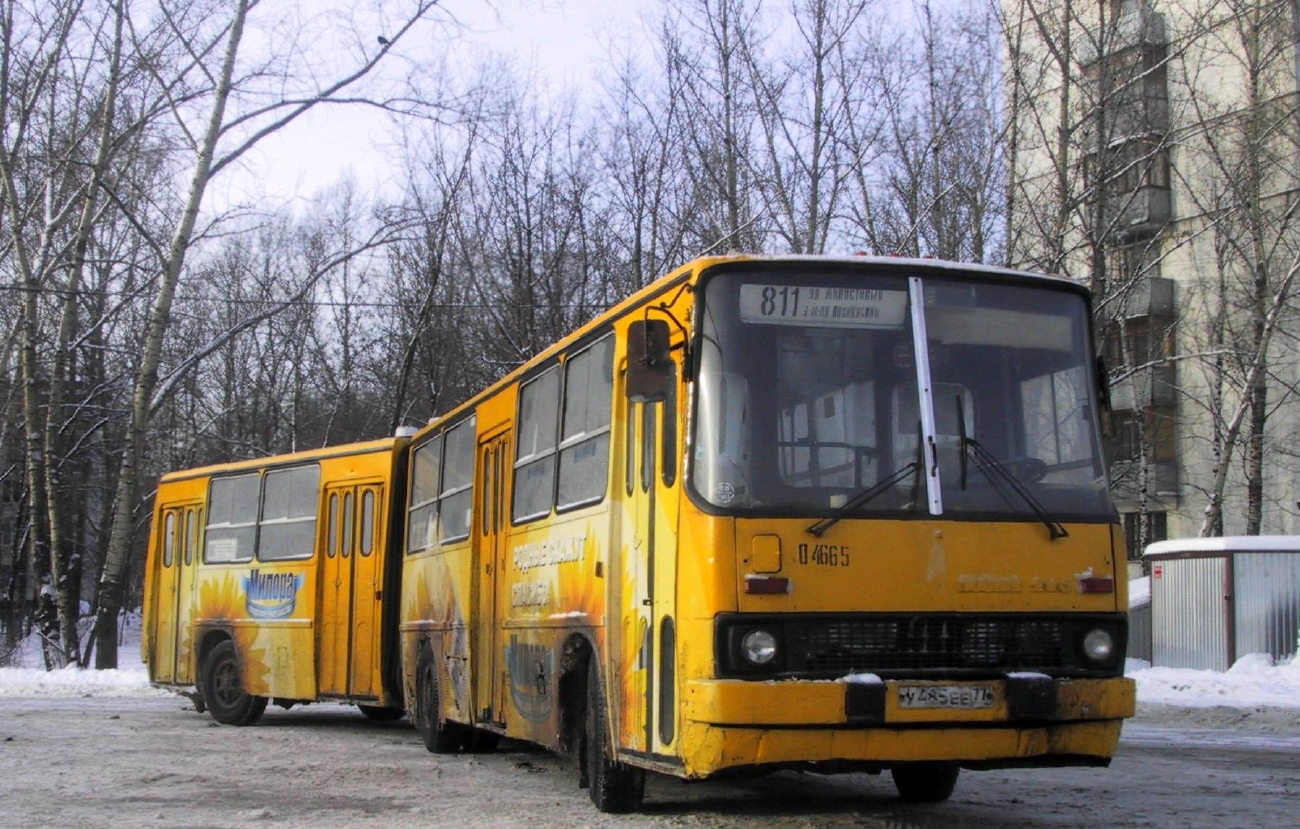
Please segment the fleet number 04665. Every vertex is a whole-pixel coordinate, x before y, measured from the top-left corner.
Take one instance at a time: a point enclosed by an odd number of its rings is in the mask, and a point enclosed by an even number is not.
[[[814,565],[836,567],[845,567],[850,565],[850,553],[847,545],[809,544],[803,543],[798,545],[798,561],[800,565]]]

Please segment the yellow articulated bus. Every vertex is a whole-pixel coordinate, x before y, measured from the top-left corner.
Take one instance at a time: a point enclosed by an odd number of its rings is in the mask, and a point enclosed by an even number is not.
[[[950,796],[960,769],[1108,764],[1136,695],[1123,670],[1127,628],[1123,538],[1108,491],[1097,420],[1103,385],[1094,357],[1088,292],[1065,280],[992,268],[903,259],[732,257],[699,259],[642,290],[416,434],[411,441],[399,636],[406,706],[431,752],[487,747],[504,735],[577,755],[580,781],[602,812],[637,809],[648,770],[690,779],[778,769],[890,771],[904,799],[937,802]]]
[[[272,698],[282,706],[327,699],[357,704],[366,715],[380,720],[401,717],[404,705],[395,636],[400,593],[401,537],[390,534],[390,517],[404,502],[406,439],[399,438],[172,473],[163,477],[158,487],[146,573],[142,652],[153,683],[191,695],[200,713],[206,708],[217,721],[240,726],[257,721]]]

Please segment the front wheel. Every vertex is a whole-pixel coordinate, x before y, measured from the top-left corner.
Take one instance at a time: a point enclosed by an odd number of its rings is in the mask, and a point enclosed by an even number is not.
[[[584,733],[580,747],[584,764],[581,777],[586,782],[591,801],[599,811],[606,813],[626,813],[639,809],[644,797],[645,771],[612,760],[609,742],[604,694],[597,668],[593,663],[588,674],[587,704]]]
[[[945,801],[951,796],[959,775],[959,768],[956,763],[938,762],[917,762],[892,767],[891,774],[900,797],[904,801],[918,803],[937,803]]]
[[[233,641],[227,640],[215,646],[209,654],[201,678],[201,690],[204,702],[213,719],[222,724],[241,726],[250,725],[258,720],[266,708],[268,701],[266,697],[250,695],[244,691],[238,653]]]
[[[454,753],[460,748],[465,738],[462,728],[457,724],[442,720],[440,715],[439,684],[436,662],[431,649],[427,645],[421,650],[416,669],[416,678],[414,723],[428,751],[440,754]]]

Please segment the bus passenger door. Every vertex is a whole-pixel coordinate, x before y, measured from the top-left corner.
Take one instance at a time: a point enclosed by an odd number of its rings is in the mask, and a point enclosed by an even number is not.
[[[383,485],[373,484],[330,486],[326,491],[327,536],[321,575],[321,586],[318,694],[367,698],[377,696],[379,610],[384,560],[384,526],[378,515],[383,503]]]
[[[478,541],[478,551],[474,558],[475,582],[471,625],[472,647],[470,672],[471,696],[474,702],[475,721],[504,724],[508,683],[499,673],[504,667],[504,637],[498,614],[500,598],[497,594],[502,581],[501,572],[506,551],[506,533],[509,523],[506,516],[506,483],[509,479],[510,457],[510,431],[506,429],[490,434],[479,442],[478,465],[482,485],[478,494],[478,513],[475,531]]]
[[[321,567],[321,595],[318,616],[320,633],[318,643],[318,694],[344,696],[348,691],[349,646],[353,545],[356,504],[355,486],[329,487],[326,492],[327,535],[324,558]]]
[[[622,394],[618,395],[619,419],[623,429],[621,443],[623,480],[615,482],[624,503],[619,529],[618,560],[607,623],[613,635],[606,691],[612,705],[619,748],[642,752],[648,751],[647,734],[652,725],[648,717],[647,696],[651,692],[649,664],[652,646],[650,621],[653,597],[650,571],[652,560],[651,516],[653,509],[653,491],[648,482],[653,479],[653,451],[647,454],[645,448],[647,433],[652,440],[655,404],[635,403]]]
[[[183,507],[183,523],[180,528],[178,560],[176,632],[177,630],[175,680],[184,683],[195,682],[194,667],[193,617],[194,613],[195,568],[201,555],[199,540],[200,529],[203,524],[203,511],[201,505],[194,504]]]
[[[152,680],[162,682],[176,682],[176,665],[178,653],[178,643],[181,555],[181,534],[184,508],[168,506],[161,513],[161,549],[154,559],[156,569],[153,575],[153,647],[150,656]]]
[[[352,560],[353,572],[351,603],[351,627],[349,695],[355,697],[377,697],[380,669],[379,658],[381,651],[379,636],[381,603],[386,598],[382,594],[382,577],[385,564],[386,526],[380,515],[384,494],[382,484],[359,485],[354,491],[358,514],[355,524],[356,535]]]
[[[620,575],[616,581],[619,599],[615,604],[620,614],[614,660],[620,674],[616,687],[609,688],[610,696],[618,700],[617,727],[620,747],[646,753],[671,755],[676,723],[675,628],[674,609],[675,603],[678,453],[679,432],[676,385],[679,368],[673,363],[667,399],[656,402],[633,402],[620,393],[624,480],[619,483],[627,505],[620,528]]]

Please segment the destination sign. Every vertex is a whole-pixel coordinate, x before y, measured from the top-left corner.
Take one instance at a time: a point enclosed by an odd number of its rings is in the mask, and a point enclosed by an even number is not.
[[[740,287],[739,315],[743,322],[755,324],[788,325],[847,328],[897,328],[903,326],[907,313],[907,291],[870,288],[834,287],[798,285],[747,284]]]

